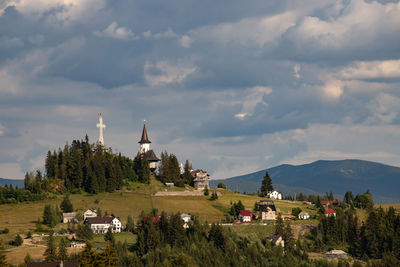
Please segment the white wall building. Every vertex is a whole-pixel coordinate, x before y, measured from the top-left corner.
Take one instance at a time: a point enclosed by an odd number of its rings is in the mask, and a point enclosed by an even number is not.
[[[268,193],[267,196],[268,198],[273,199],[281,200],[282,198],[282,193],[275,190],[273,191]]]
[[[85,211],[83,215],[84,215],[84,222],[86,219],[87,218],[97,217],[97,210],[95,210],[89,209]]]
[[[111,216],[107,216],[105,217],[90,217],[86,219],[85,223],[87,223],[91,228],[94,233],[97,234],[107,233],[108,230],[111,229],[113,233],[117,233],[121,232],[121,226],[122,228],[121,222],[117,217]]]

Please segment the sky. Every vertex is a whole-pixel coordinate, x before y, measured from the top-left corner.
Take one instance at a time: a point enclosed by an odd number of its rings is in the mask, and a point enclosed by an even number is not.
[[[400,167],[400,5],[398,1],[264,0],[243,1],[235,0],[214,1],[139,0],[0,0],[0,178],[22,179],[25,172],[43,168],[46,153],[76,139],[83,139],[86,133],[94,143],[98,137],[98,112],[102,113],[107,127],[104,131],[104,143],[115,151],[134,158],[139,148],[138,143],[145,118],[152,149],[158,154],[165,150],[176,155],[180,161],[190,160],[195,168],[206,169],[214,180],[248,173],[282,164],[305,164],[316,160],[363,159]]]

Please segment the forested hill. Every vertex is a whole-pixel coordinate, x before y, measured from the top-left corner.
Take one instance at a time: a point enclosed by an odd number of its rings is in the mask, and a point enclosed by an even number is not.
[[[0,186],[8,185],[12,185],[14,187],[23,188],[24,186],[24,180],[20,179],[10,179],[0,178]]]
[[[347,191],[353,191],[353,193],[363,193],[369,188],[376,202],[387,203],[400,202],[400,168],[379,163],[360,160],[343,160],[331,161],[321,160],[309,164],[299,165],[290,165],[286,164],[244,175],[222,180],[215,180],[211,181],[211,187],[215,187],[219,182],[223,182],[232,190],[237,190],[243,192],[256,192],[260,189],[261,181],[267,169],[276,188],[285,194],[304,193],[308,194],[313,193],[323,193],[331,191],[335,194],[342,195]]]

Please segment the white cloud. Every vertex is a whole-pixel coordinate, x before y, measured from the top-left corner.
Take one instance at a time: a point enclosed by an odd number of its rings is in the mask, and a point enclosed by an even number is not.
[[[362,48],[368,44],[369,46],[373,42],[379,42],[383,41],[377,36],[383,35],[392,37],[395,32],[399,33],[400,15],[400,3],[392,3],[382,4],[375,1],[354,0],[341,10],[341,15],[330,17],[324,20],[313,16],[306,16],[299,22],[291,33],[289,38],[300,47],[311,47],[314,49],[327,49],[333,51],[346,47],[350,48],[355,46]]]
[[[193,42],[193,40],[187,35],[185,35],[181,37],[180,42],[181,46],[185,48],[190,48]]]
[[[385,123],[389,124],[393,122],[393,121],[398,115],[400,111],[400,98],[390,95],[386,93],[381,93],[368,104],[368,108],[372,114],[372,115],[368,117],[366,121],[369,123]]]
[[[5,164],[0,164],[0,177],[10,179],[23,179],[25,175],[23,171],[21,169],[19,164],[17,163],[3,163]]]
[[[114,21],[106,28],[102,31],[96,31],[95,30],[94,35],[101,37],[108,37],[123,40],[137,40],[140,38],[134,34],[129,28],[123,27],[118,27],[118,23]]]
[[[340,98],[342,96],[343,92],[343,86],[341,81],[337,80],[333,80],[325,83],[325,84],[323,87],[323,92],[325,97],[330,100],[336,100]]]
[[[247,117],[252,115],[257,104],[261,104],[266,105],[268,104],[263,100],[264,96],[270,94],[272,91],[271,87],[257,86],[255,87],[249,88],[244,91],[241,95],[239,102],[242,104],[242,108],[241,112],[234,115],[236,118],[243,119]]]
[[[293,76],[297,79],[299,79],[301,77],[299,73],[300,69],[300,65],[296,64],[295,64],[293,68],[293,72],[294,72]]]
[[[345,68],[341,72],[341,76],[346,79],[360,79],[358,80],[367,79],[400,79],[400,60],[386,60],[384,61],[361,61],[352,63],[351,65]]]
[[[47,12],[52,11],[56,14],[47,22],[52,23],[52,19],[59,21],[61,21],[65,24],[75,21],[85,21],[90,19],[100,10],[105,6],[105,0],[37,0],[33,1],[29,0],[17,0],[15,1],[9,1],[5,7],[0,11],[4,11],[7,7],[11,6],[15,6],[18,11],[27,16],[38,19],[41,19],[43,15]]]
[[[189,63],[178,62],[177,64],[173,65],[166,61],[163,60],[153,64],[147,61],[144,67],[145,77],[147,81],[150,85],[156,85],[166,83],[164,84],[175,83],[179,83],[183,81],[186,77],[196,71],[197,69],[196,67]]]
[[[211,41],[215,41],[222,44],[234,43],[238,43],[242,45],[251,46],[255,45],[261,47],[268,43],[277,42],[277,38],[283,34],[290,27],[295,25],[299,15],[291,11],[290,11],[279,14],[270,16],[253,18],[245,18],[237,22],[231,23],[224,23],[217,25],[202,27],[191,32],[191,34],[196,39],[203,39]]]

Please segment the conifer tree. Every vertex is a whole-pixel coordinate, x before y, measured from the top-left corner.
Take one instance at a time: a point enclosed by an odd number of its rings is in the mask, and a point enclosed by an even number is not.
[[[120,261],[117,254],[115,249],[113,245],[109,242],[108,242],[106,247],[103,252],[100,256],[98,260],[98,262],[103,264],[106,266],[118,266],[118,265]]]
[[[43,255],[44,256],[45,256],[46,261],[55,261],[57,260],[57,256],[55,243],[53,235],[53,233],[52,231],[49,235],[49,236],[47,239],[46,245],[46,249]]]
[[[110,242],[114,247],[115,243],[115,238],[112,232],[112,228],[110,227],[107,232],[104,236],[104,239],[106,242]]]
[[[132,216],[129,215],[127,218],[126,230],[127,231],[133,233],[134,231],[134,222]]]
[[[86,245],[84,249],[80,254],[79,259],[81,266],[88,267],[95,267],[96,265],[96,255],[94,251],[91,249],[93,248],[92,244],[88,241],[86,241]]]
[[[285,231],[285,227],[281,214],[279,214],[277,218],[277,221],[275,227],[275,235],[282,236],[283,238]]]
[[[67,259],[68,258],[67,247],[67,242],[65,238],[61,238],[60,242],[59,243],[58,254],[58,258],[59,260],[63,260],[63,261]]]
[[[192,166],[190,164],[188,160],[186,160],[184,167],[183,179],[185,183],[189,185],[193,185],[193,177],[191,173]]]
[[[260,191],[263,196],[264,196],[268,195],[266,194],[273,191],[274,189],[272,183],[272,181],[268,173],[268,171],[266,171],[266,173],[263,179]]]
[[[69,194],[67,194],[64,198],[60,206],[61,210],[65,213],[73,212],[74,208],[73,210],[73,205],[70,200],[69,198]]]
[[[28,252],[24,258],[24,262],[27,266],[28,264],[28,263],[32,262],[32,259],[29,253]],[[2,266],[1,263],[1,259],[0,262],[0,266]]]

